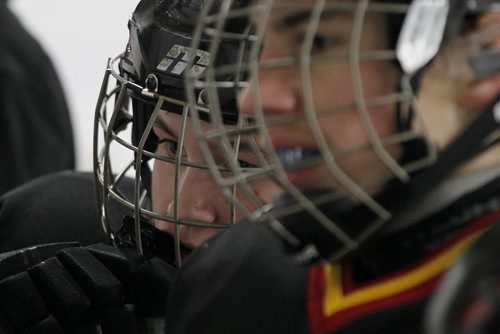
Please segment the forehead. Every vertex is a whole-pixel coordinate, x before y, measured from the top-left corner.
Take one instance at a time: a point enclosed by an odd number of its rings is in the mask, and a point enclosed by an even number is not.
[[[267,0],[256,0],[252,3],[261,4],[271,3],[276,4],[288,4],[293,6],[302,5],[303,5],[326,4],[324,5],[333,4],[338,4],[342,3],[346,4],[349,3],[354,4],[359,2],[359,0],[328,0],[324,1],[312,0],[275,0],[271,1]]]
[[[360,0],[332,0],[328,1],[308,0],[277,0],[273,1],[259,0],[254,1],[261,9],[261,11],[257,11],[258,15],[253,15],[253,23],[258,22],[267,11],[269,11],[269,16],[268,20],[273,24],[277,24],[287,26],[293,26],[307,23],[311,16],[319,10],[321,22],[336,18],[342,18],[348,20],[353,20],[357,8]]]

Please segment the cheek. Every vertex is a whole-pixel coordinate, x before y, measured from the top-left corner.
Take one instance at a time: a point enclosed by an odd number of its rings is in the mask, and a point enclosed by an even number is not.
[[[315,109],[322,112],[331,111],[331,115],[320,118],[320,123],[326,136],[334,139],[332,149],[337,149],[355,146],[368,142],[361,117],[356,108],[358,104],[353,90],[357,87],[367,103],[372,99],[393,94],[397,91],[398,70],[392,63],[384,61],[362,62],[360,68],[361,76],[358,81],[354,79],[348,64],[342,64],[318,66],[313,73],[313,86]],[[371,107],[367,109],[370,121],[380,137],[390,136],[396,132],[395,104],[391,103],[383,106]]]
[[[353,102],[352,83],[351,73],[347,64],[332,64],[328,65],[316,66],[311,70],[311,82],[313,94],[313,98],[316,110],[324,111],[329,110],[333,111],[340,106],[349,104]]]
[[[355,102],[355,98],[354,89],[358,89],[365,99],[369,99],[381,96],[392,94],[396,92],[399,75],[397,67],[389,61],[368,61],[360,63],[359,69],[360,77],[354,77],[349,64],[345,63],[330,64],[314,66],[310,71],[313,96],[316,109],[321,110],[325,110],[335,108],[339,106],[351,104]]]
[[[360,68],[362,88],[363,93],[366,99],[392,94],[397,91],[398,81],[400,76],[398,68],[391,61],[369,61],[361,64]]]
[[[243,205],[248,211],[252,212],[260,208],[265,204],[271,203],[274,198],[279,194],[283,193],[283,189],[270,179],[267,178],[262,180],[249,182],[249,185],[252,191],[252,194],[257,197],[260,203],[256,203],[248,197],[249,196],[242,192],[237,193],[237,199],[241,205]],[[237,210],[237,214],[236,221],[240,220],[243,216],[241,210]]]
[[[346,64],[333,66],[322,66],[322,72],[318,70],[314,93],[315,109],[320,110],[339,110],[319,119],[321,130],[332,150],[339,154],[352,150],[356,152],[344,157],[338,161],[342,169],[354,179],[360,180],[388,173],[387,169],[378,156],[370,147],[371,140],[367,133],[360,114],[356,108],[355,97],[353,90],[355,82],[351,76],[351,71]],[[397,89],[397,70],[392,64],[385,62],[362,63],[361,91],[366,100],[395,93]],[[394,135],[397,131],[396,124],[395,105],[393,103],[386,105],[367,108],[369,120],[379,138],[385,138]],[[398,161],[400,154],[400,148],[393,146],[387,149],[389,154]],[[360,166],[372,166],[370,171],[360,168]],[[346,106],[343,110],[335,109],[339,107]],[[332,71],[335,75],[331,76]]]
[[[174,187],[175,167],[173,164],[157,160],[154,163],[152,175],[152,183],[151,187],[152,193],[152,202],[154,211],[158,211],[163,212],[167,209],[168,204],[173,200],[174,194]]]
[[[389,96],[397,93],[398,89],[399,72],[395,65],[390,62],[379,62],[367,62],[362,69],[363,77],[363,91],[366,99],[372,99],[380,97]],[[368,111],[371,122],[378,136],[382,138],[396,134],[397,130],[396,117],[396,104],[392,101],[391,103],[368,108]]]
[[[265,180],[257,181],[251,184],[252,188],[259,199],[266,204],[271,202],[277,195],[283,192],[283,189],[271,180],[267,179]]]
[[[395,107],[391,106],[384,107],[379,107],[370,109],[369,113],[371,121],[379,138],[381,139],[395,135],[397,132],[397,125]]]

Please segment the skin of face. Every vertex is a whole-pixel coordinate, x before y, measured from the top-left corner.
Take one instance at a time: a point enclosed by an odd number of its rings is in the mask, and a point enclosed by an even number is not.
[[[178,216],[180,220],[200,221],[210,223],[229,224],[231,220],[231,206],[216,184],[209,169],[186,166],[181,166],[179,174],[178,209]],[[176,167],[173,163],[155,159],[152,176],[152,200],[153,211],[174,218],[175,208],[174,200]],[[153,128],[154,133],[158,138],[157,154],[163,156],[175,159],[179,146],[183,119],[181,115],[173,113],[161,112]],[[191,249],[197,248],[205,241],[220,231],[220,228],[202,228],[181,224],[179,228],[180,241],[185,246]],[[184,136],[184,141],[181,160],[201,165],[207,165],[194,135],[192,122],[187,118]],[[269,181],[258,181],[251,184],[252,189],[264,203],[271,201],[271,194],[276,193],[275,186]],[[174,224],[159,220],[154,220],[155,227],[168,233],[174,235],[175,228]],[[255,159],[252,152],[241,148],[238,158],[241,163],[247,162],[252,163]],[[235,210],[235,222],[242,218],[241,210]],[[207,123],[203,125],[207,129],[211,126]],[[246,202],[247,207],[252,206]],[[219,161],[222,166],[224,161]]]
[[[304,114],[308,108],[317,113],[319,129],[330,151],[338,157],[336,167],[354,183],[361,186],[370,184],[370,180],[383,180],[390,171],[373,149],[359,113],[359,106],[343,112],[320,117],[319,112],[351,103],[356,100],[353,90],[355,73],[350,62],[341,60],[309,65],[308,76],[301,72],[299,66],[262,66],[242,94],[239,101],[243,112],[251,115],[260,110],[269,121],[276,116]],[[424,73],[421,88],[418,95],[421,114],[431,138],[441,148],[447,146],[464,128],[500,91],[499,73],[483,78],[473,78],[456,72],[457,68],[469,66],[463,48],[453,54],[462,53],[462,64],[456,65],[442,49],[437,58]],[[314,4],[314,1],[294,1],[276,0],[266,25],[260,57],[262,64],[272,64],[273,60],[293,57],[300,59],[300,49],[307,31],[308,16],[303,16],[301,21],[293,11],[286,11],[287,4]],[[310,55],[322,58],[349,52],[354,15],[345,13],[339,14],[323,14],[315,34]],[[377,61],[360,61],[361,85],[362,94],[366,100],[395,92],[400,73],[393,61],[381,60]],[[303,117],[295,123],[269,126],[270,143],[264,143],[264,149],[278,149],[291,146],[316,147],[317,138],[309,125]],[[384,14],[367,13],[363,19],[364,25],[360,37],[359,52],[389,49]],[[288,180],[300,187],[315,187],[345,190],[332,168],[321,166],[287,174]],[[375,131],[381,139],[397,134],[394,105],[367,107],[367,113]],[[461,167],[458,173],[484,168],[499,163],[500,149],[498,145]],[[488,13],[479,18],[472,33],[499,25],[500,13]],[[499,48],[500,34],[496,33],[484,42],[482,48]],[[401,148],[396,146],[386,146],[387,153],[396,161],[401,157]],[[367,194],[374,195],[384,186],[383,185],[366,187]],[[342,154],[360,147],[369,147],[354,154]],[[310,101],[304,86],[308,88],[312,95]],[[256,15],[252,20],[258,24],[260,18]]]
[[[361,116],[354,104],[348,109],[318,117],[319,128],[330,150],[339,156],[361,147],[367,148],[355,154],[346,155],[337,160],[338,167],[352,180],[360,185],[388,173],[389,169],[370,147],[370,140]],[[262,67],[241,95],[239,101],[241,112],[252,115],[261,107],[265,118],[286,115],[302,115],[306,112],[308,100],[303,86],[307,79],[296,64],[291,66]],[[309,69],[311,98],[315,112],[351,104],[356,100],[353,90],[353,66],[345,56],[343,59],[322,62],[311,65]],[[286,1],[276,1],[276,9],[271,11],[264,35],[261,53],[261,63],[269,63],[274,59],[283,59],[287,57],[299,57],[300,47],[307,32],[308,15],[301,19],[292,11],[284,10],[282,5],[290,4]],[[316,32],[310,56],[324,57],[348,54],[354,17],[352,12],[334,12],[323,15]],[[399,75],[396,65],[390,60],[360,61],[361,85],[363,94],[366,99],[387,95],[395,92]],[[295,122],[270,126],[269,131],[272,146],[278,150],[284,147],[317,147],[316,137],[303,116]],[[385,17],[381,14],[366,14],[361,35],[359,48],[361,52],[366,51],[385,50],[389,48],[385,30]],[[314,167],[287,174],[288,180],[300,187],[339,188],[339,184],[326,165],[319,165]],[[367,108],[367,114],[378,136],[384,138],[396,134],[395,106],[391,104]],[[401,153],[398,146],[385,147],[391,157],[397,161]],[[379,188],[375,187],[370,190],[375,193]],[[256,104],[257,99],[261,101],[261,106]],[[253,18],[257,23],[259,18]]]

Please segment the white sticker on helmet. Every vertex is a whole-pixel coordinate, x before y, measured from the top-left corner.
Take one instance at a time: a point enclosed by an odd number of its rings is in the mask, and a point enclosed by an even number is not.
[[[397,57],[404,71],[409,74],[414,73],[419,70],[429,62],[437,53],[442,42],[449,9],[449,4],[448,0],[414,0],[408,10],[399,38],[396,50]]]
[[[208,52],[179,45],[174,45],[160,62],[157,67],[158,70],[178,75],[182,75],[192,60],[193,62],[190,72],[192,74],[200,74],[205,71],[209,63],[210,55]]]

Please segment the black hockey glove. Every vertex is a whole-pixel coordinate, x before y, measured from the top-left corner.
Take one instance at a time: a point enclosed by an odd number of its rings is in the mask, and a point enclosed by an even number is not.
[[[73,243],[60,243],[38,246],[0,255],[0,333],[164,333],[164,315],[166,298],[175,269],[164,261],[154,257],[147,259],[134,251],[122,249],[103,244],[81,247]]]

